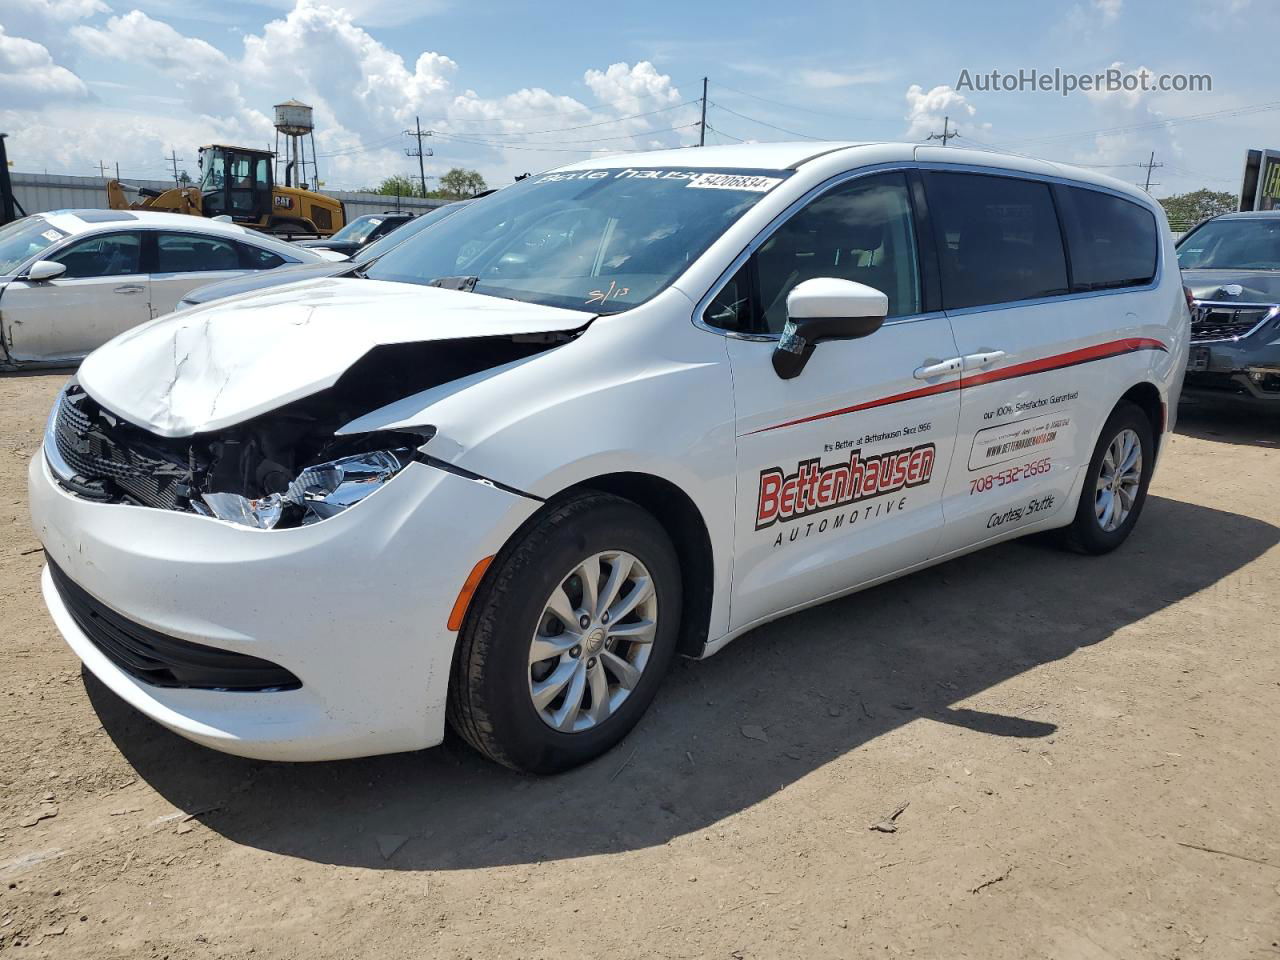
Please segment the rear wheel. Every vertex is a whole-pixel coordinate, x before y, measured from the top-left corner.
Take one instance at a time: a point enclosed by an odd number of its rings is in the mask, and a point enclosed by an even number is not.
[[[1075,519],[1065,532],[1066,545],[1080,552],[1098,554],[1109,552],[1122,544],[1134,527],[1144,506],[1154,461],[1154,441],[1150,422],[1140,407],[1127,401],[1120,402],[1104,426],[1088,469]]]
[[[483,755],[516,769],[539,773],[557,772],[585,762],[607,751],[631,730],[652,700],[674,653],[681,606],[679,563],[666,532],[651,515],[630,501],[604,494],[583,492],[552,506],[499,554],[472,602],[459,639],[450,686],[449,717],[454,728]]]

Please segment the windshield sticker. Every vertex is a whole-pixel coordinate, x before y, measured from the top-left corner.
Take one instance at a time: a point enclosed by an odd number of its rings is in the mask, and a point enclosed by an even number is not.
[[[55,230],[51,229],[43,232],[41,236],[45,239],[51,242],[56,242],[61,238],[61,234]]]
[[[733,190],[764,193],[782,183],[784,178],[741,173],[688,170],[626,168],[622,170],[585,170],[546,174],[535,180],[532,185],[583,180],[683,181],[686,187],[709,189]]]
[[[761,176],[717,173],[701,173],[687,184],[690,188],[743,190],[762,193],[768,191],[782,182],[781,178]]]

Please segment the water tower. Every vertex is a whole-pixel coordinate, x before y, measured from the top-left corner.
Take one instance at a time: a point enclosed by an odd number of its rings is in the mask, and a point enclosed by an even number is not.
[[[276,131],[276,183],[304,188],[314,187],[318,179],[314,139],[314,127],[311,107],[296,100],[290,99],[274,106],[274,124]],[[307,155],[306,140],[310,138],[310,156]],[[308,180],[307,169],[310,164],[312,177]],[[284,136],[284,150],[281,152],[281,140]]]

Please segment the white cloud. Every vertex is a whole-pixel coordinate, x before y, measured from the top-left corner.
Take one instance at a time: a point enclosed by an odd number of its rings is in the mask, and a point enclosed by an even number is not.
[[[108,5],[100,0],[2,0],[3,27],[10,36],[21,37],[43,45],[58,63],[72,64],[76,46],[70,37],[70,26],[94,16],[110,12]]]
[[[81,79],[68,69],[55,63],[48,49],[44,46],[29,39],[8,35],[4,27],[0,25],[0,101],[23,105],[26,109],[36,109],[58,100],[81,100],[89,98],[89,91]]]
[[[1120,15],[1123,5],[1123,0],[1092,0],[1092,6],[1104,23],[1110,23],[1115,21]]]
[[[23,131],[28,147],[80,173],[85,157],[112,160],[145,155],[151,168],[171,146],[193,158],[196,145],[217,140],[259,145],[275,142],[269,106],[288,96],[314,105],[321,178],[334,187],[370,185],[390,174],[416,172],[417,163],[403,154],[409,141],[401,135],[420,116],[438,156],[427,161],[428,173],[439,173],[455,165],[477,166],[497,183],[516,172],[541,169],[601,150],[629,150],[691,142],[688,130],[669,131],[696,121],[696,108],[684,106],[681,91],[647,60],[586,70],[581,81],[592,96],[584,100],[533,86],[492,98],[458,85],[459,65],[443,52],[423,51],[408,60],[357,25],[349,9],[303,0],[241,41],[240,49],[221,49],[139,9],[104,18],[102,0],[52,0],[91,14],[90,22],[68,21],[66,35],[83,58],[129,66],[130,86],[95,79],[93,86],[104,103],[86,116],[75,138],[84,152],[53,146],[70,123],[68,115],[5,121]],[[137,138],[120,136],[133,127],[146,132]],[[73,73],[61,78],[85,87]],[[154,169],[133,176],[158,175]]]
[[[907,89],[905,96],[908,108],[905,118],[908,125],[903,138],[910,141],[921,141],[933,133],[941,133],[945,118],[950,117],[953,127],[960,121],[973,118],[977,109],[961,94],[948,85],[939,85],[926,92],[920,85],[914,84]]]
[[[809,88],[823,90],[844,88],[851,86],[884,83],[890,74],[883,71],[844,72],[821,69],[806,69],[799,72],[798,77],[801,84]]]

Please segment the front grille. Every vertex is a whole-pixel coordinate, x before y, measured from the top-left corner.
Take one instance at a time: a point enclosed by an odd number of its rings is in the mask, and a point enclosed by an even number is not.
[[[1274,314],[1277,308],[1269,305],[1236,306],[1231,304],[1197,303],[1194,308],[1192,318],[1192,342],[1208,342],[1240,339],[1250,334]]]
[[[115,434],[118,430],[102,418],[92,399],[82,392],[68,391],[62,395],[55,423],[54,436],[58,451],[67,465],[85,480],[94,481],[107,480],[141,503],[163,509],[176,509],[186,472],[173,462],[147,455],[132,445],[123,445]]]
[[[73,582],[51,559],[49,567],[53,582],[70,615],[83,633],[114,664],[132,677],[157,687],[246,691],[289,690],[301,687],[301,681],[285,668],[265,660],[171,637],[137,624],[110,609]]]

